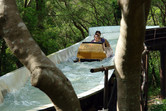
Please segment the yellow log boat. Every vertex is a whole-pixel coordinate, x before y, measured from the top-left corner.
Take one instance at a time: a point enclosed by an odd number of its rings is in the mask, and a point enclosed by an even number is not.
[[[110,56],[110,53],[109,55],[105,52],[108,52],[108,50],[105,50],[109,48],[104,48],[102,43],[90,42],[83,42],[80,46],[78,50],[77,57],[79,62],[80,61],[100,61]],[[112,53],[112,49],[110,48],[111,49],[111,53]]]

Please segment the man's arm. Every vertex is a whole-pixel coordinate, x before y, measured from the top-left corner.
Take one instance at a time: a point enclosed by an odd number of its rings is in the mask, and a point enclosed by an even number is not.
[[[106,47],[111,47],[108,41],[106,40],[108,39],[105,39],[105,43]]]

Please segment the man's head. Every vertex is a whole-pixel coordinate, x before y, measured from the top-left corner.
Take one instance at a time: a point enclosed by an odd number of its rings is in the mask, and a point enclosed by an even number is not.
[[[100,31],[96,31],[95,33],[97,36],[98,34],[100,38],[101,35],[101,32]]]

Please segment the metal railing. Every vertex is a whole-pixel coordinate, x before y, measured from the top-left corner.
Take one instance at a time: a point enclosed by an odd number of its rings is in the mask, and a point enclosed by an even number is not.
[[[100,72],[100,71],[103,72],[104,70],[104,93],[103,102],[103,106],[104,110],[107,109],[108,109],[108,70],[114,69],[115,66],[113,65],[111,66],[104,66],[106,67],[103,66],[99,68],[95,68],[90,70],[91,73]]]

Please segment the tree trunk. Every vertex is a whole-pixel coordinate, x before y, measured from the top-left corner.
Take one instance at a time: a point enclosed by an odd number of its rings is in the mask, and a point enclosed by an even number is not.
[[[77,22],[86,30],[87,34],[89,32],[85,25],[84,26],[81,22]]]
[[[143,49],[143,44],[145,32],[145,22],[147,15],[146,16],[148,10],[149,9],[145,8],[145,4],[149,6],[148,2],[145,3],[145,0],[119,0],[119,2],[121,9],[122,15],[120,32],[120,36],[117,45],[115,55],[115,64],[117,80],[118,100],[117,110],[120,111],[140,111],[140,85],[141,65],[141,56]]]
[[[24,8],[28,7],[27,6],[28,0],[24,0]]]
[[[32,0],[24,0],[24,8],[26,8],[31,4]]]
[[[7,44],[13,52],[21,62],[23,64],[28,68],[31,73],[31,84],[36,87],[38,88],[48,95],[54,104],[57,111],[81,111],[80,105],[77,97],[70,82],[63,74],[55,65],[54,63],[47,58],[33,39],[30,34],[28,30],[20,17],[19,13],[17,9],[16,2],[15,0],[1,0],[0,3],[0,27],[0,36],[2,36],[5,40]]]
[[[151,15],[153,22],[154,25],[156,25],[155,16],[154,15],[155,11],[154,13],[151,7],[151,11],[150,9],[151,13]]]
[[[43,22],[45,15],[45,0],[36,0],[36,9],[38,21],[37,23],[37,27],[40,29],[44,29]]]
[[[2,62],[2,53],[1,55],[2,51],[2,46],[0,46],[0,76],[2,76],[2,65],[1,60]],[[1,37],[0,39],[0,43],[1,43]],[[2,44],[0,44],[0,45],[1,45]]]
[[[0,49],[0,75],[1,77],[4,73],[6,69],[5,58],[6,54],[5,49],[6,51],[6,44],[4,40],[2,38],[2,45]]]
[[[23,66],[21,62],[18,60],[17,59],[15,63],[17,68],[21,68]]]
[[[76,28],[80,30],[81,33],[83,38],[85,38],[84,30],[83,30],[81,26],[79,26],[73,19],[73,23]]]

